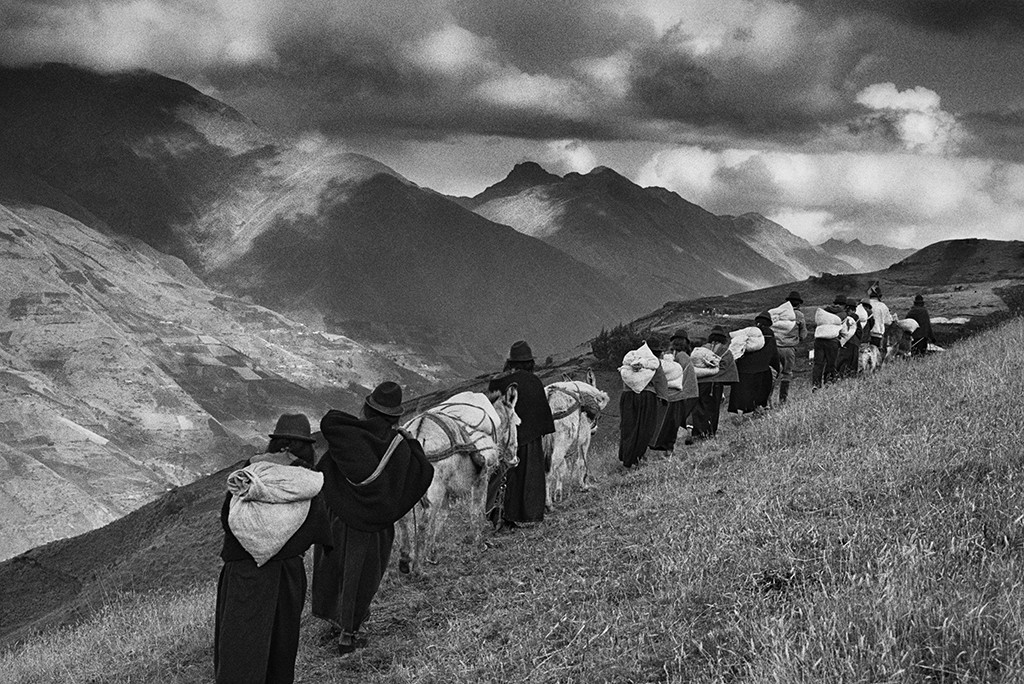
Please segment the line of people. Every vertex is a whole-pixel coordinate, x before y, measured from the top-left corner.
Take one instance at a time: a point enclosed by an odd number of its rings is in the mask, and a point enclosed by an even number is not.
[[[648,452],[672,453],[680,427],[687,430],[686,444],[716,436],[725,389],[730,387],[727,411],[739,415],[758,414],[772,407],[773,388],[778,387],[778,406],[787,404],[797,360],[797,350],[809,333],[806,318],[800,308],[804,303],[799,291],[791,291],[784,302],[791,314],[782,325],[782,307],[757,314],[753,328],[728,333],[720,324],[711,328],[703,345],[693,345],[685,328],[673,332],[668,350],[663,350],[655,337],[646,343],[657,363],[647,368],[640,356],[627,354],[623,361],[624,384],[620,399],[620,435],[618,456],[621,470],[638,466]],[[860,368],[860,345],[871,345],[884,360],[886,329],[896,321],[882,297],[881,287],[875,282],[861,301],[838,294],[832,303],[816,310],[811,380],[812,392],[837,379],[855,376]],[[922,355],[935,340],[923,296],[918,294],[906,316],[918,324],[911,334],[911,354]],[[629,384],[625,378],[645,371],[651,374],[645,385]],[[735,339],[749,331],[758,344],[743,348]],[[665,363],[682,379],[671,386]]]
[[[317,458],[309,419],[303,414],[281,415],[264,453],[250,458],[242,469],[231,472],[220,518],[224,534],[215,615],[214,648],[215,681],[219,684],[292,683],[298,647],[300,620],[307,588],[304,553],[313,546],[311,612],[329,625],[324,637],[344,656],[368,644],[361,631],[390,559],[397,521],[423,500],[435,470],[419,442],[398,425],[402,414],[402,388],[388,380],[378,385],[364,400],[359,416],[332,409],[320,420],[320,429],[329,449]],[[513,383],[517,385],[518,466],[494,473],[488,485],[487,514],[495,528],[507,529],[544,520],[547,464],[542,444],[542,436],[554,432],[554,423],[543,385],[534,372],[535,359],[527,342],[513,343],[502,373],[490,381],[486,393],[493,399]]]

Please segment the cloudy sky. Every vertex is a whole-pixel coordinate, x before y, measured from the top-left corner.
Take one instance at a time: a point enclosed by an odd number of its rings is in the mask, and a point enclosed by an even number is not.
[[[451,194],[474,194],[505,176],[515,162],[532,158],[558,174],[607,165],[643,185],[661,185],[718,214],[758,211],[816,243],[832,236],[916,247],[950,237],[1024,238],[1024,0],[210,0],[0,0],[0,63],[65,61],[107,70],[143,67],[180,79],[238,108],[263,126],[287,134],[315,134],[376,158],[420,184]]]

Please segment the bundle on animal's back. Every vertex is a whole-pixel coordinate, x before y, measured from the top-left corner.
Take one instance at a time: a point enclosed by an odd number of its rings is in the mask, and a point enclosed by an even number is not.
[[[462,392],[451,397],[440,404],[416,416],[404,425],[404,429],[419,439],[429,460],[436,461],[457,453],[469,454],[481,467],[494,467],[501,457],[495,441],[501,419],[490,400],[484,394],[476,392]]]

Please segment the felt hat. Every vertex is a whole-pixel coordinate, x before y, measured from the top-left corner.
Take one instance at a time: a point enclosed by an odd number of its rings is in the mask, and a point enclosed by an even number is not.
[[[913,302],[915,307],[916,306],[924,306],[924,300],[922,294],[917,294],[919,295],[916,295]]]
[[[316,439],[312,438],[310,424],[308,418],[303,414],[284,414],[279,417],[273,433],[267,435],[271,438],[278,438],[295,440],[310,443],[315,443]]]
[[[851,297],[846,299],[846,306],[849,308],[856,308],[858,305],[858,301],[854,298]]]
[[[708,335],[708,341],[719,341],[727,343],[729,342],[729,335],[721,325],[714,325]]]
[[[772,319],[771,314],[766,311],[763,311],[756,315],[754,319],[755,324],[761,321],[765,321],[769,327],[772,323]]]
[[[365,400],[366,405],[378,412],[388,416],[401,416],[403,412],[401,407],[402,399],[402,389],[397,383],[390,381],[384,381],[377,386]]]
[[[526,341],[521,340],[513,343],[510,349],[508,360],[513,362],[528,361],[534,360],[531,349]]]
[[[670,340],[681,339],[688,339],[688,331],[683,328],[677,328],[673,333]]]
[[[838,305],[846,306],[847,301],[847,297],[842,294],[837,294],[834,299],[833,304]]]
[[[792,290],[786,298],[786,300],[791,302],[793,305],[798,306],[803,303],[802,298],[797,290]]]

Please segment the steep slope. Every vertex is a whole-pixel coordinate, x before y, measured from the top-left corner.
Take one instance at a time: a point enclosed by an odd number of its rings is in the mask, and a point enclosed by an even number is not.
[[[318,418],[328,407],[356,408],[367,388],[385,378],[398,379],[415,392],[433,384],[346,338],[315,332],[268,310],[207,289],[180,261],[162,254],[133,238],[112,239],[55,210],[3,199],[6,190],[0,182],[0,452],[0,559],[39,544],[104,525],[166,490],[216,469],[263,443],[278,414],[294,409]]]
[[[459,373],[494,367],[515,337],[531,339],[541,354],[567,347],[609,318],[621,320],[636,314],[637,299],[610,279],[542,243],[498,228],[441,196],[413,185],[373,159],[335,151],[321,141],[292,142],[273,139],[237,112],[179,82],[146,72],[104,76],[65,66],[49,65],[37,68],[0,71],[0,157],[8,167],[63,196],[84,210],[78,216],[90,226],[115,234],[131,235],[184,260],[202,279],[329,331],[388,346],[413,369],[445,360]]]
[[[835,273],[852,272],[869,272],[883,269],[913,254],[916,250],[910,249],[903,249],[882,245],[866,244],[856,239],[847,242],[833,238],[819,245],[818,248],[838,259],[850,265],[846,269],[829,272]]]

